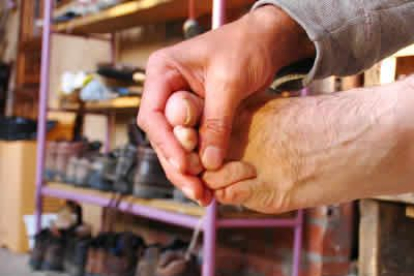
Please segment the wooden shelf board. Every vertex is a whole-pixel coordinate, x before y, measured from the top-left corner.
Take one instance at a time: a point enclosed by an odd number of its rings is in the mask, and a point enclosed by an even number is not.
[[[60,32],[79,33],[83,34],[90,33],[110,33],[141,25],[165,22],[186,18],[188,15],[188,0],[137,0],[124,3],[100,12],[66,22],[54,25],[54,30]],[[212,9],[212,1],[201,0],[196,2],[196,14],[199,16],[210,14]],[[253,4],[255,0],[228,0],[227,5],[228,9],[233,9],[247,7]]]
[[[136,111],[139,106],[141,101],[141,97],[131,96],[127,97],[120,97],[115,99],[109,100],[100,101],[92,102],[87,102],[84,107],[85,111],[108,111],[127,110],[131,110]],[[78,111],[80,107],[79,104],[73,103],[63,103],[58,109],[62,111]]]

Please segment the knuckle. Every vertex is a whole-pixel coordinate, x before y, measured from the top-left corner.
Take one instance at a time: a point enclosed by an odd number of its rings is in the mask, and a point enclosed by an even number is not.
[[[151,54],[148,59],[148,67],[150,68],[154,66],[158,66],[164,64],[165,61],[168,56],[167,51],[164,49],[160,50],[158,50]]]
[[[229,116],[224,116],[224,118],[206,118],[203,125],[202,130],[203,133],[207,133],[206,132],[218,135],[221,135],[230,133],[231,129],[231,117]]]
[[[136,122],[137,124],[140,128],[145,130],[147,126],[146,120],[145,117],[142,112],[139,112],[137,118]]]

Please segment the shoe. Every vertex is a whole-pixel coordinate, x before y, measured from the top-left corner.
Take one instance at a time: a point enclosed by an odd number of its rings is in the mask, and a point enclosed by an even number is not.
[[[177,250],[175,251],[171,250],[167,250],[160,256],[155,272],[154,276],[194,276],[201,275],[201,271],[200,267],[197,262],[197,258],[193,255],[187,257],[185,250]]]
[[[114,153],[117,159],[117,163],[114,178],[113,176],[114,184],[113,188],[115,192],[122,194],[131,194],[133,190],[133,184],[134,170],[136,162],[136,158],[137,148],[132,145],[126,145],[125,147],[121,148]]]
[[[63,265],[65,252],[65,248],[66,244],[64,235],[52,233],[48,242],[47,248],[46,248],[43,262],[40,270],[49,271],[54,271],[63,272]]]
[[[79,141],[81,142],[62,142],[58,143],[57,147],[56,168],[56,177],[57,181],[64,181],[67,170],[68,162],[69,164],[69,159],[72,157],[79,157],[81,153],[84,149],[85,145],[83,141]]]
[[[171,198],[173,195],[173,186],[167,179],[159,161],[155,152],[152,148],[143,146],[139,146],[137,152],[137,166],[134,179],[134,190],[133,192],[136,197],[145,198]]]
[[[88,186],[88,180],[91,174],[92,168],[92,163],[89,159],[85,158],[79,158],[76,163],[75,176],[75,180],[74,184],[80,187],[84,187]]]
[[[44,229],[39,232],[35,237],[35,242],[34,247],[31,252],[29,260],[29,265],[32,269],[36,271],[41,269],[44,260],[45,254],[45,252],[47,248],[49,239],[51,234],[49,230],[48,229]]]
[[[141,253],[144,247],[144,243],[142,238],[135,235],[131,233],[126,232],[115,236],[115,243],[109,246],[108,251],[105,270],[106,276],[134,276],[136,268],[138,257]]]
[[[52,181],[55,179],[56,171],[56,166],[57,146],[57,142],[52,141],[48,141],[46,145],[45,169],[44,176],[45,180],[48,181]]]
[[[97,259],[96,261],[97,255],[97,251],[98,247],[95,239],[94,238],[91,242],[87,252],[87,257],[86,262],[84,275],[87,276],[96,276],[97,274],[96,275]]]
[[[71,276],[83,276],[85,273],[85,268],[89,249],[92,239],[91,231],[91,227],[86,225],[82,225],[77,227],[72,231],[68,232],[67,244],[65,252],[64,265],[64,270]]]
[[[161,247],[157,245],[154,245],[147,247],[143,254],[139,259],[136,271],[135,276],[155,276],[155,274],[160,256],[161,252]]]
[[[97,189],[103,191],[113,191],[113,181],[111,180],[111,176],[114,175],[116,166],[116,159],[113,155],[109,154],[107,155],[99,156],[92,162],[90,174],[88,178],[88,185],[92,188]]]
[[[74,156],[69,158],[65,176],[65,183],[74,185],[76,181],[76,173],[77,163],[79,158]]]

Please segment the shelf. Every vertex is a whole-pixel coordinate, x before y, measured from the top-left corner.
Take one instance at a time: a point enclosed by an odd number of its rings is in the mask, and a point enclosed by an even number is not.
[[[196,227],[200,219],[205,213],[206,209],[195,205],[177,202],[172,200],[154,199],[149,200],[136,198],[132,196],[124,196],[119,201],[117,208],[122,211],[155,220],[190,228]],[[241,227],[293,227],[298,224],[293,213],[289,213],[276,216],[272,216],[249,212],[224,211],[219,213],[219,218],[217,221],[217,226],[222,228]],[[103,207],[112,207],[116,201],[116,193],[105,192],[84,188],[80,188],[65,184],[59,183],[49,183],[42,188],[42,195],[91,204]]]
[[[84,108],[85,113],[98,113],[114,111],[137,111],[141,101],[141,97],[131,96],[127,97],[120,97],[115,99],[102,101],[90,102],[85,103]],[[48,110],[55,111],[78,112],[81,105],[74,103],[64,103],[58,108],[51,108]]]
[[[54,31],[84,34],[93,33],[110,33],[141,25],[158,23],[187,18],[188,14],[188,0],[137,0],[121,4],[98,13],[75,19],[67,22],[54,25]],[[201,0],[196,2],[196,14],[199,16],[210,14],[212,9],[212,1],[208,0]],[[227,0],[226,6],[230,9],[248,7],[254,3],[254,0]]]

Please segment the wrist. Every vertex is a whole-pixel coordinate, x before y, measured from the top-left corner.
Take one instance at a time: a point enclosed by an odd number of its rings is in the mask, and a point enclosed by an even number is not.
[[[270,54],[275,70],[278,70],[295,62],[307,58],[313,58],[316,52],[314,44],[309,38],[304,29],[286,13],[281,9],[273,5],[266,5],[251,12],[247,15],[247,23],[251,27],[253,32],[261,32],[260,34],[263,38],[264,47],[271,50]]]

